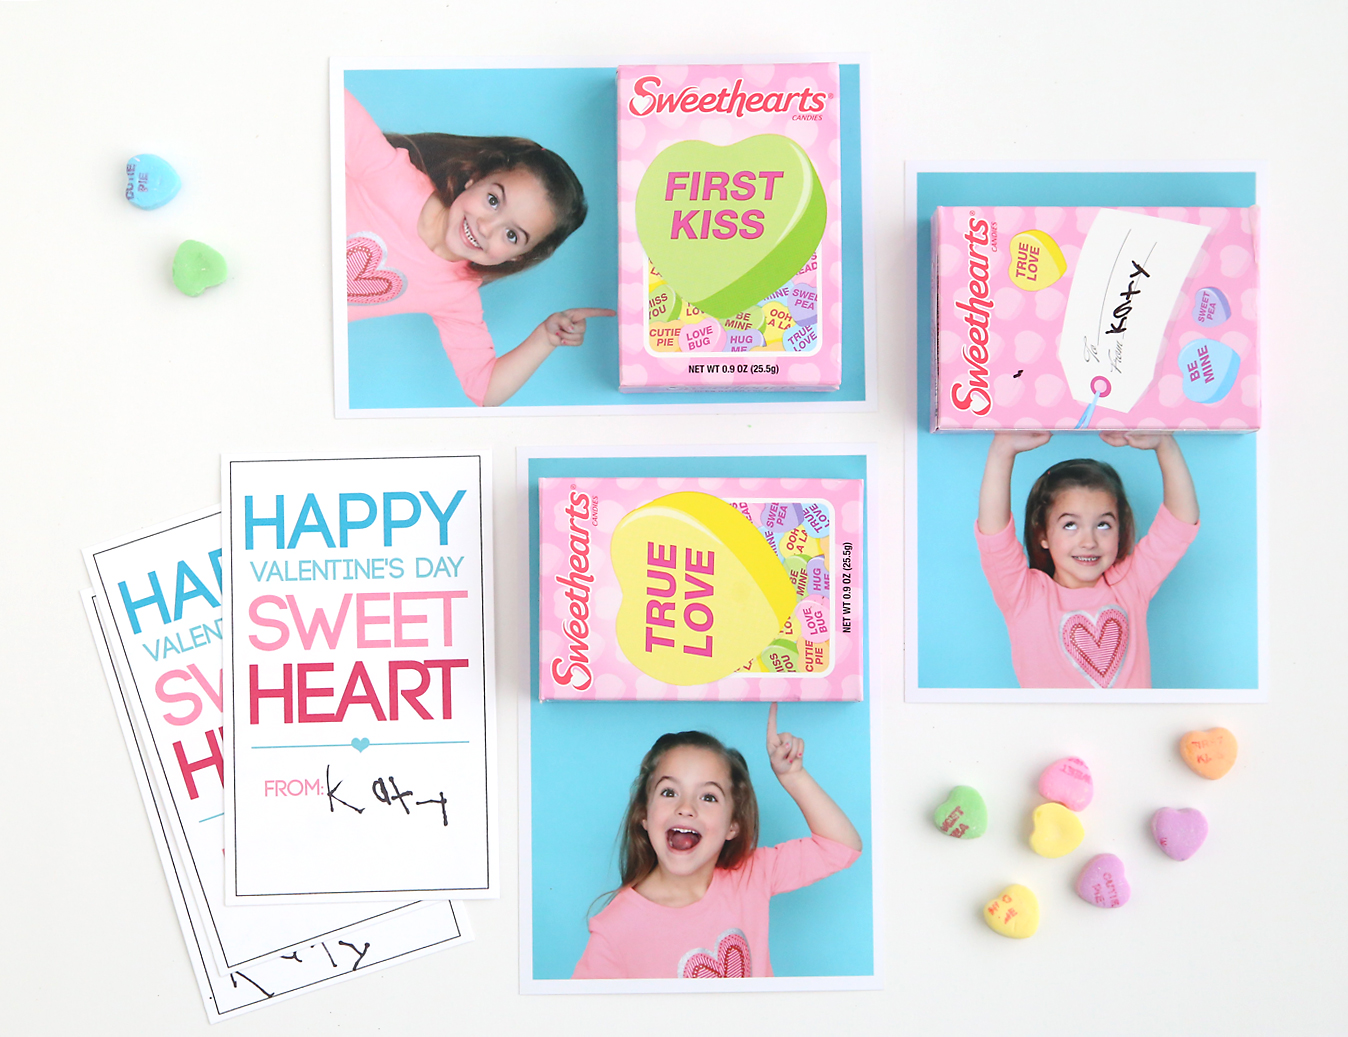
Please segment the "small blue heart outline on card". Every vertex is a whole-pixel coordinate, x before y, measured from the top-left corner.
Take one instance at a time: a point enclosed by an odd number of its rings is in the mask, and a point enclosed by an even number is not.
[[[371,744],[369,738],[352,738],[350,745],[359,752],[363,752]]]

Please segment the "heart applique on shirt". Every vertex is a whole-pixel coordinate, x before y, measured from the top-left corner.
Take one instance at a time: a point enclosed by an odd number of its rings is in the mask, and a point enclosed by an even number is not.
[[[748,978],[752,976],[750,949],[746,935],[736,927],[725,931],[718,937],[715,955],[703,947],[685,953],[679,964],[678,977],[683,978]]]
[[[1101,688],[1111,687],[1125,659],[1129,643],[1129,627],[1127,613],[1115,604],[1103,608],[1093,616],[1085,612],[1075,612],[1065,615],[1061,624],[1061,646],[1073,664],[1094,686]]]
[[[348,304],[371,305],[389,302],[399,297],[406,290],[406,280],[403,274],[395,269],[384,265],[387,250],[381,239],[369,231],[348,237],[346,248]]]

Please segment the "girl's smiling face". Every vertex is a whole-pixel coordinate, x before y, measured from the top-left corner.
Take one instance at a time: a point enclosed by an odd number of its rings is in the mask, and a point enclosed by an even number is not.
[[[1051,504],[1041,546],[1049,552],[1054,565],[1053,579],[1062,586],[1073,589],[1094,587],[1100,578],[1117,560],[1119,545],[1119,524],[1117,502],[1112,494],[1101,489],[1073,486],[1060,491]]]
[[[452,261],[468,261],[484,266],[495,266],[527,253],[556,227],[556,217],[546,191],[536,176],[527,170],[517,169],[494,172],[469,183],[445,211],[439,240],[431,247],[437,254]]]
[[[654,849],[661,870],[671,877],[685,877],[705,872],[708,878],[714,869],[724,844],[738,835],[738,824],[733,821],[732,780],[727,763],[716,753],[700,747],[683,745],[671,749],[661,758],[652,775],[643,825]]]

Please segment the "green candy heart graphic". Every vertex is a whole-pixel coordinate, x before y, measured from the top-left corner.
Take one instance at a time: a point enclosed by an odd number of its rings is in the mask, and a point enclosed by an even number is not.
[[[681,141],[661,151],[646,170],[637,192],[636,209],[638,236],[650,260],[681,296],[706,313],[721,320],[730,319],[788,283],[822,241],[828,214],[822,185],[807,153],[789,137],[764,133],[724,147],[700,141]]]

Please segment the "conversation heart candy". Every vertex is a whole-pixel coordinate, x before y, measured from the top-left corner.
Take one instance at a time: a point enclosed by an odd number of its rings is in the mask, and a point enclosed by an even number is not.
[[[1229,730],[1218,727],[1203,731],[1192,731],[1185,734],[1180,741],[1181,754],[1184,761],[1194,772],[1207,779],[1214,780],[1221,778],[1231,769],[1237,757],[1237,743],[1235,737]]]
[[[829,643],[804,640],[801,647],[800,660],[802,670],[807,673],[821,673],[829,669]]]
[[[1079,876],[1075,887],[1078,895],[1087,902],[1103,908],[1115,908],[1126,904],[1130,898],[1131,890],[1126,878],[1123,863],[1115,854],[1100,854],[1091,858],[1086,864]]]
[[[1216,403],[1223,399],[1235,384],[1240,368],[1240,355],[1220,341],[1205,338],[1190,341],[1179,351],[1178,364],[1182,377],[1182,386],[1185,396],[1197,403]]]
[[[1175,809],[1162,807],[1152,816],[1151,827],[1153,836],[1158,845],[1172,859],[1182,861],[1191,858],[1202,845],[1208,835],[1208,824],[1205,817],[1199,810],[1192,808]]]
[[[682,324],[675,322],[673,323],[652,323],[648,325],[649,330],[648,343],[651,349],[658,352],[678,352]]]
[[[762,333],[755,329],[743,330],[731,330],[727,324],[726,339],[726,352],[746,352],[761,347],[764,343]]]
[[[727,330],[748,331],[761,329],[764,317],[762,308],[756,305],[741,311],[723,322]]]
[[[168,162],[154,154],[140,154],[129,159],[126,164],[126,199],[142,209],[149,210],[158,208],[172,200],[182,187],[180,177]]]
[[[800,525],[803,517],[800,505],[794,502],[769,502],[764,507],[760,520],[762,525],[783,532]]]
[[[766,671],[778,673],[795,673],[800,672],[799,658],[799,650],[796,642],[786,639],[778,639],[771,642],[760,654],[759,658]]]
[[[934,822],[940,831],[954,838],[974,839],[985,833],[987,826],[987,809],[981,794],[973,787],[960,785],[953,788],[945,801],[936,808]]]
[[[206,244],[189,239],[180,245],[175,254],[172,267],[172,280],[181,292],[189,296],[198,296],[208,288],[223,283],[227,275],[225,259],[215,250]]]
[[[808,560],[806,572],[807,576],[806,586],[808,595],[824,597],[830,597],[830,577],[825,558],[821,555]]]
[[[766,307],[771,302],[780,302],[789,306],[789,302],[792,294],[793,284],[789,282],[786,284],[759,301],[758,306]]]
[[[803,525],[799,525],[786,532],[780,543],[780,549],[783,554],[803,554],[810,537]]]
[[[828,641],[831,635],[829,617],[829,606],[827,600],[810,596],[803,599],[796,606],[793,615],[804,637],[812,641]]]
[[[648,318],[650,322],[670,322],[681,312],[682,303],[674,289],[665,282],[650,290],[648,298]]]
[[[790,298],[788,304],[795,322],[802,326],[817,323],[817,291],[810,285],[798,282],[792,286]]]
[[[1033,813],[1033,829],[1030,839],[1031,848],[1042,856],[1052,858],[1064,856],[1077,848],[1084,838],[1084,828],[1075,814],[1059,803],[1051,802],[1038,806]]]
[[[782,340],[786,351],[801,353],[813,350],[818,342],[818,334],[816,325],[810,324],[791,328],[785,333]]]
[[[810,533],[816,537],[823,537],[829,534],[831,526],[831,517],[827,506],[818,502],[807,502],[801,506],[802,519]]]
[[[1196,292],[1192,316],[1196,323],[1209,327],[1219,325],[1229,318],[1231,314],[1230,305],[1224,293],[1216,287],[1203,287]]]
[[[625,656],[643,673],[671,684],[683,686],[720,680],[773,642],[798,599],[780,561],[749,520],[736,508],[719,498],[700,492],[675,492],[634,509],[617,522],[610,541],[611,561],[623,595],[615,623],[618,643]]]
[[[827,219],[827,206],[822,185],[806,152],[790,138],[776,134],[760,134],[724,147],[697,140],[680,141],[665,148],[652,160],[638,187],[635,203],[638,236],[648,256],[680,294],[713,316],[727,319],[788,282],[821,242]],[[724,198],[731,184],[735,201]]]
[[[684,299],[678,312],[677,319],[685,323],[692,323],[697,322],[703,319],[707,316],[703,311],[685,299]]]
[[[1059,803],[1073,811],[1078,811],[1089,805],[1093,797],[1093,780],[1088,766],[1081,759],[1072,757],[1059,760],[1044,770],[1039,779],[1038,790],[1044,798]]]
[[[1056,241],[1048,234],[1039,230],[1028,230],[1015,235],[1009,243],[1010,263],[1008,273],[1013,285],[1028,291],[1038,291],[1055,283],[1065,274],[1067,267],[1066,259]]]
[[[1020,939],[1032,936],[1037,930],[1039,919],[1039,906],[1035,894],[1024,885],[1014,884],[1007,887],[984,907],[983,916],[987,924],[994,932],[1007,937]]]
[[[808,594],[808,559],[801,555],[785,555],[782,559],[782,564],[798,597],[803,598]]]
[[[763,307],[764,317],[763,332],[765,340],[768,344],[781,342],[786,331],[794,327],[795,323],[787,306],[779,301],[765,302]]]
[[[725,333],[720,324],[713,318],[708,317],[697,323],[683,326],[680,336],[680,347],[685,352],[718,352]]]

